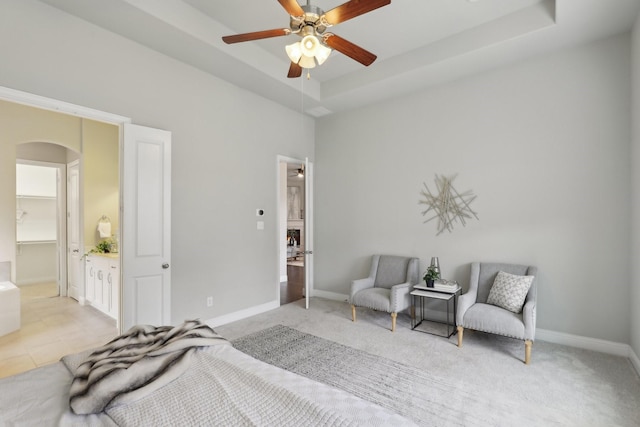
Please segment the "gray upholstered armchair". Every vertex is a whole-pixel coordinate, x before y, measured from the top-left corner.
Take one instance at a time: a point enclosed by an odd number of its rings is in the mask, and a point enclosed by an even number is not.
[[[356,306],[364,307],[391,313],[392,326],[390,331],[395,331],[397,313],[411,306],[410,293],[419,280],[419,259],[406,257],[385,255],[373,255],[369,277],[352,281],[349,301],[352,309],[352,320],[356,322]]]
[[[471,264],[471,270],[469,290],[459,298],[456,316],[456,320],[458,335],[458,347],[462,346],[464,328],[486,332],[524,340],[525,344],[525,363],[529,365],[531,354],[531,347],[535,337],[536,321],[536,302],[537,292],[535,276],[537,275],[537,268],[532,266],[492,263],[476,263]],[[529,288],[526,294],[522,308],[520,312],[511,311],[491,303],[493,298],[489,301],[490,292],[496,278],[500,271],[518,276],[534,276]]]

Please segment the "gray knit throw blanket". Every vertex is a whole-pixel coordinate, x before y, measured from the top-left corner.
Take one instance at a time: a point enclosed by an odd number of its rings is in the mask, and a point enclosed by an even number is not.
[[[148,325],[133,326],[129,331],[96,350],[77,368],[70,390],[70,406],[75,414],[87,414],[101,412],[108,406],[132,402],[146,396],[180,376],[189,367],[189,358],[198,347],[224,344],[228,345],[228,341],[218,335],[213,329],[197,320],[190,320],[177,327],[167,326],[156,327]]]

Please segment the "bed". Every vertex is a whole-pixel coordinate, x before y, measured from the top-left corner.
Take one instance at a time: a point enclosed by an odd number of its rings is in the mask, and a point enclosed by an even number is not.
[[[264,363],[237,350],[226,340],[202,323],[192,321],[176,327],[164,327],[162,337],[158,340],[158,328],[147,326],[134,328],[101,348],[64,357],[60,362],[0,380],[0,425],[125,426],[154,425],[223,426],[359,426],[414,425],[411,421],[382,407],[354,396],[346,392]],[[176,338],[175,328],[182,328],[180,339]],[[194,325],[207,336],[192,332]]]

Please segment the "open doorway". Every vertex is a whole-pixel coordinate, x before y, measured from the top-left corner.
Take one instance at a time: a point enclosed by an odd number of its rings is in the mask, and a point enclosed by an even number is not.
[[[106,124],[78,118],[70,119],[63,114],[46,113],[39,109],[0,101],[5,117],[19,117],[30,126],[12,125],[18,120],[8,120],[5,129],[13,138],[7,142],[15,146],[15,218],[15,256],[13,262],[14,273],[12,278],[20,292],[20,328],[0,344],[0,377],[20,372],[58,360],[62,355],[102,345],[118,334],[117,318],[105,314],[85,299],[84,260],[77,261],[75,270],[70,266],[72,249],[68,237],[69,221],[75,222],[76,258],[80,259],[96,243],[83,237],[95,234],[95,222],[86,225],[94,230],[86,233],[82,228],[84,214],[94,216],[105,211],[105,207],[82,195],[81,190],[89,191],[94,198],[103,193],[116,201],[111,214],[116,220],[119,210],[119,155],[120,133],[117,125],[111,125],[110,142],[114,163],[106,155],[97,128],[102,129]],[[78,174],[74,187],[69,185],[67,172],[74,166],[77,172],[91,160],[99,166],[89,164],[91,174]],[[75,194],[79,209],[72,216],[68,210],[68,194]],[[114,185],[108,186],[104,175],[115,176]],[[4,192],[5,201],[14,197],[8,192]],[[13,181],[7,169],[4,179]],[[6,229],[12,228],[8,221],[1,225]],[[87,200],[92,206],[83,206]]]
[[[280,305],[286,304],[306,298],[305,306],[308,304],[308,295],[310,287],[311,249],[310,233],[311,229],[309,196],[310,178],[308,162],[282,156],[278,157],[279,177],[278,198],[279,246],[280,279],[279,294]]]
[[[111,317],[117,325],[119,318],[119,279],[120,263],[118,255],[120,199],[120,131],[117,125],[87,119],[65,120],[66,116],[56,114],[52,119],[58,128],[68,129],[67,134],[79,133],[78,145],[82,151],[68,147],[74,145],[65,137],[55,142],[19,142],[16,146],[16,284],[20,287],[35,284],[56,283],[56,295],[68,296],[83,305],[90,305]],[[24,114],[34,127],[41,126],[43,139],[54,140],[61,138],[48,134],[37,109],[23,108]],[[87,280],[84,271],[90,257],[96,257],[94,270],[98,273],[96,281]],[[109,218],[108,230],[98,228],[104,218]],[[107,257],[106,265],[99,269],[103,257]]]
[[[67,216],[68,194],[78,194],[68,184],[67,167],[64,163],[24,160],[25,157],[62,161],[78,156],[60,145],[45,143],[25,143],[17,145],[16,152],[20,159],[16,159],[16,282],[19,289],[21,318],[19,331],[12,334],[7,342],[0,344],[0,354],[13,356],[9,360],[0,356],[0,378],[50,363],[71,352],[96,347],[107,342],[117,335],[116,320],[102,313],[92,304],[79,304],[79,288],[84,289],[83,279],[73,272],[73,266],[67,230],[79,228],[69,223],[79,219],[77,215]],[[72,164],[80,164],[76,159]]]
[[[281,283],[280,304],[284,304],[302,299],[304,295],[305,281],[305,233],[304,214],[305,200],[305,172],[303,163],[287,163],[286,188],[286,227],[287,231],[286,240],[286,270],[287,280]]]
[[[65,164],[16,159],[16,284],[21,287],[38,286],[38,293],[48,296],[66,295],[65,241],[64,236],[65,224],[64,220],[65,192],[62,178],[65,173]]]
[[[136,324],[170,324],[171,277],[170,272],[171,223],[170,219],[171,135],[169,131],[133,125],[129,118],[6,88],[0,86],[0,120],[3,130],[0,140],[0,200],[0,236],[0,252],[9,262],[2,262],[2,274],[12,281],[16,278],[16,249],[15,168],[10,165],[15,162],[19,147],[37,141],[53,142],[83,155],[80,163],[82,192],[86,196],[87,169],[96,170],[88,165],[86,153],[87,142],[95,139],[87,137],[88,123],[110,125],[115,131],[120,165],[102,169],[101,177],[118,177],[120,187],[111,195],[119,201],[118,213],[111,215],[111,230],[117,231],[120,224],[114,224],[113,219],[122,216],[122,229],[120,244],[123,256],[114,264],[110,261],[108,267],[120,271],[97,276],[122,292],[109,298],[120,303],[118,319],[108,318],[108,335],[112,337]],[[33,309],[36,314],[48,313],[50,318],[38,325],[13,332],[39,348],[33,350],[47,357],[46,361],[34,358],[27,344],[8,338],[0,341],[0,376],[7,373],[2,367],[13,366],[11,374],[24,371],[42,363],[58,360],[63,355],[100,345],[106,342],[94,323],[83,318],[79,311],[94,310],[93,305],[83,305],[70,298],[65,298],[77,311],[67,316],[39,307]],[[85,203],[81,217],[85,219],[82,229],[90,228],[90,233],[98,233],[95,220],[100,222],[105,211],[101,208],[97,211],[99,216],[88,214]],[[74,325],[85,331],[64,330],[52,333],[46,328],[66,316]],[[79,292],[84,292],[84,271],[80,271]],[[81,238],[78,253],[91,249]],[[11,362],[3,364],[2,355],[13,355]],[[95,284],[94,290],[105,289],[104,282]],[[98,155],[98,160],[102,166],[106,165],[104,156]],[[143,279],[145,287],[136,286]],[[27,317],[23,310],[22,321]],[[97,341],[91,345],[87,340]],[[129,206],[126,210],[119,206]]]

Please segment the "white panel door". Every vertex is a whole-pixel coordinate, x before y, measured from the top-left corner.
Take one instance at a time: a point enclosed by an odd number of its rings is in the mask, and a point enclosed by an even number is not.
[[[80,214],[80,178],[79,161],[74,161],[68,165],[67,170],[67,243],[68,250],[67,271],[67,282],[68,294],[70,297],[83,302],[85,293],[81,291],[81,286],[82,276],[81,272],[82,266]]]
[[[305,271],[305,308],[309,308],[310,295],[313,289],[313,165],[307,157],[305,160],[305,205],[304,228],[305,235],[304,239],[305,257],[304,261]]]
[[[163,130],[153,129],[125,123],[123,142],[123,162],[121,186],[122,194],[122,229],[121,244],[122,280],[122,330],[126,330],[136,324],[170,325],[170,302],[171,295],[170,272],[170,245],[171,219],[170,215],[171,191],[171,133]]]

